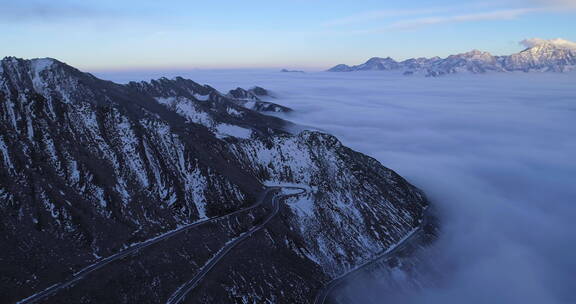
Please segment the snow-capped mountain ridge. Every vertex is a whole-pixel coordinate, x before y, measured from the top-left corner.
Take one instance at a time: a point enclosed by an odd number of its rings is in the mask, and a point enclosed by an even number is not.
[[[95,257],[106,257],[129,245],[200,220],[230,213],[251,205],[267,183],[304,184],[315,191],[285,204],[274,221],[222,265],[222,270],[211,274],[219,283],[198,288],[193,298],[201,302],[229,303],[247,299],[277,302],[280,293],[284,302],[308,303],[323,283],[354,265],[362,263],[399,241],[418,224],[428,203],[423,194],[398,175],[371,158],[345,147],[332,135],[309,131],[293,134],[286,131],[290,122],[258,112],[259,100],[241,100],[184,78],[161,79],[124,85],[102,80],[53,59],[29,60],[6,58],[0,61],[0,209],[1,244],[10,249],[0,252],[0,302],[15,302],[67,278],[70,274],[94,262]],[[50,299],[58,303],[103,302],[127,302],[163,302],[224,244],[246,231],[267,213],[267,205],[252,211],[192,232],[130,256],[79,281]],[[261,88],[246,90],[260,98],[266,91]]]
[[[399,62],[391,58],[380,58],[376,57],[369,59],[366,63],[355,66],[340,64],[327,71],[334,72],[345,72],[374,70],[379,71],[400,71],[406,75],[419,74],[427,76],[438,76],[464,72],[471,73],[504,72],[522,71],[527,72],[537,71],[542,72],[564,72],[576,69],[576,48],[570,44],[562,44],[550,42],[543,42],[517,53],[507,56],[495,56],[487,52],[476,50],[455,55],[451,55],[443,59],[438,57],[409,59]]]

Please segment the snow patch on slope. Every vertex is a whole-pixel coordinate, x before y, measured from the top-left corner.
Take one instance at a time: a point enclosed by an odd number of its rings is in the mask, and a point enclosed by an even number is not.
[[[251,137],[252,132],[250,129],[244,128],[238,126],[227,124],[218,124],[215,128],[217,132],[217,138],[234,137],[248,139]]]
[[[210,128],[215,124],[212,119],[208,113],[199,110],[195,107],[194,102],[186,98],[178,97],[156,97],[156,100],[161,104],[165,105],[170,109],[175,111],[179,114],[184,117],[189,121],[193,123],[200,124]]]

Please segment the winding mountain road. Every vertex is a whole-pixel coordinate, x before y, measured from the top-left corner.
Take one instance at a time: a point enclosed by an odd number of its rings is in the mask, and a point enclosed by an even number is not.
[[[273,211],[261,224],[253,227],[248,231],[231,241],[214,256],[210,259],[194,277],[183,285],[168,299],[167,304],[175,304],[180,303],[185,299],[186,295],[196,287],[210,270],[235,247],[258,231],[264,228],[268,222],[269,222],[278,214],[280,207],[278,200],[279,196],[272,197]],[[285,198],[302,194],[307,191],[305,189],[297,187],[283,187],[281,188],[296,189],[301,190],[301,192],[283,195]]]
[[[66,281],[52,285],[46,289],[20,301],[16,304],[26,304],[35,303],[48,297],[70,286],[74,283],[82,279],[91,273],[115,261],[123,258],[142,249],[194,228],[207,223],[216,221],[240,213],[245,212],[260,206],[270,200],[274,203],[276,198],[276,194],[281,187],[269,187],[263,191],[255,204],[251,206],[228,214],[193,223],[168,232],[143,242],[131,246],[117,253],[102,259],[91,265],[90,265],[75,273]],[[278,206],[275,206],[275,213],[277,213]],[[266,222],[270,219],[269,217]]]
[[[424,231],[423,228],[427,225],[429,217],[426,209],[423,215],[422,220],[418,226],[410,232],[396,244],[381,253],[371,260],[359,265],[351,270],[332,280],[318,292],[314,300],[314,304],[324,304],[332,291],[337,287],[349,280],[353,279],[357,275],[361,274],[362,270],[380,261],[391,258],[400,251],[405,248]]]

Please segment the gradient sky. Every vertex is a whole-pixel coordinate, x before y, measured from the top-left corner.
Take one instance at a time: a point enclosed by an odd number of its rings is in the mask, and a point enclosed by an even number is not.
[[[358,64],[373,56],[390,56],[397,59],[422,56],[444,56],[473,49],[487,50],[496,55],[509,54],[523,49],[518,42],[527,38],[561,38],[576,41],[576,0],[504,0],[496,1],[434,0],[391,1],[373,0],[362,1],[306,0],[274,1],[255,0],[189,1],[178,0],[170,1],[95,0],[69,1],[28,0],[24,1],[0,0],[0,56],[35,57],[53,57],[80,68],[93,70],[165,68],[238,68],[247,67],[326,68],[339,63]]]

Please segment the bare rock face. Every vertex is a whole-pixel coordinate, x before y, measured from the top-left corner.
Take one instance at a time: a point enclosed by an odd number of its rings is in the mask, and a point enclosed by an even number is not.
[[[290,184],[308,189],[307,193],[282,200],[279,212],[266,226],[228,254],[187,297],[187,302],[242,303],[246,302],[307,303],[327,280],[368,259],[399,241],[420,223],[427,202],[423,194],[395,173],[371,158],[345,147],[332,135],[307,131],[295,135],[284,130],[292,123],[258,112],[289,108],[259,100],[270,93],[260,88],[222,94],[210,87],[183,78],[165,79],[121,85],[99,79],[53,59],[24,60],[10,57],[0,61],[0,241],[0,302],[15,302],[67,279],[74,273],[129,246],[195,222],[234,212],[252,205],[266,186]],[[49,303],[112,303],[163,302],[229,242],[263,220],[273,207],[264,205],[191,230],[122,258],[42,301]]]
[[[544,43],[527,49],[519,53],[508,56],[494,56],[489,53],[476,50],[470,52],[449,56],[444,59],[438,57],[409,59],[401,62],[396,61],[390,58],[372,58],[365,63],[357,66],[338,65],[328,70],[332,72],[373,71],[402,71],[404,75],[422,75],[432,77],[458,73],[471,73],[475,74],[491,72],[511,72],[515,71],[534,72],[564,72],[574,70],[576,66],[576,50],[572,47],[550,43]]]

